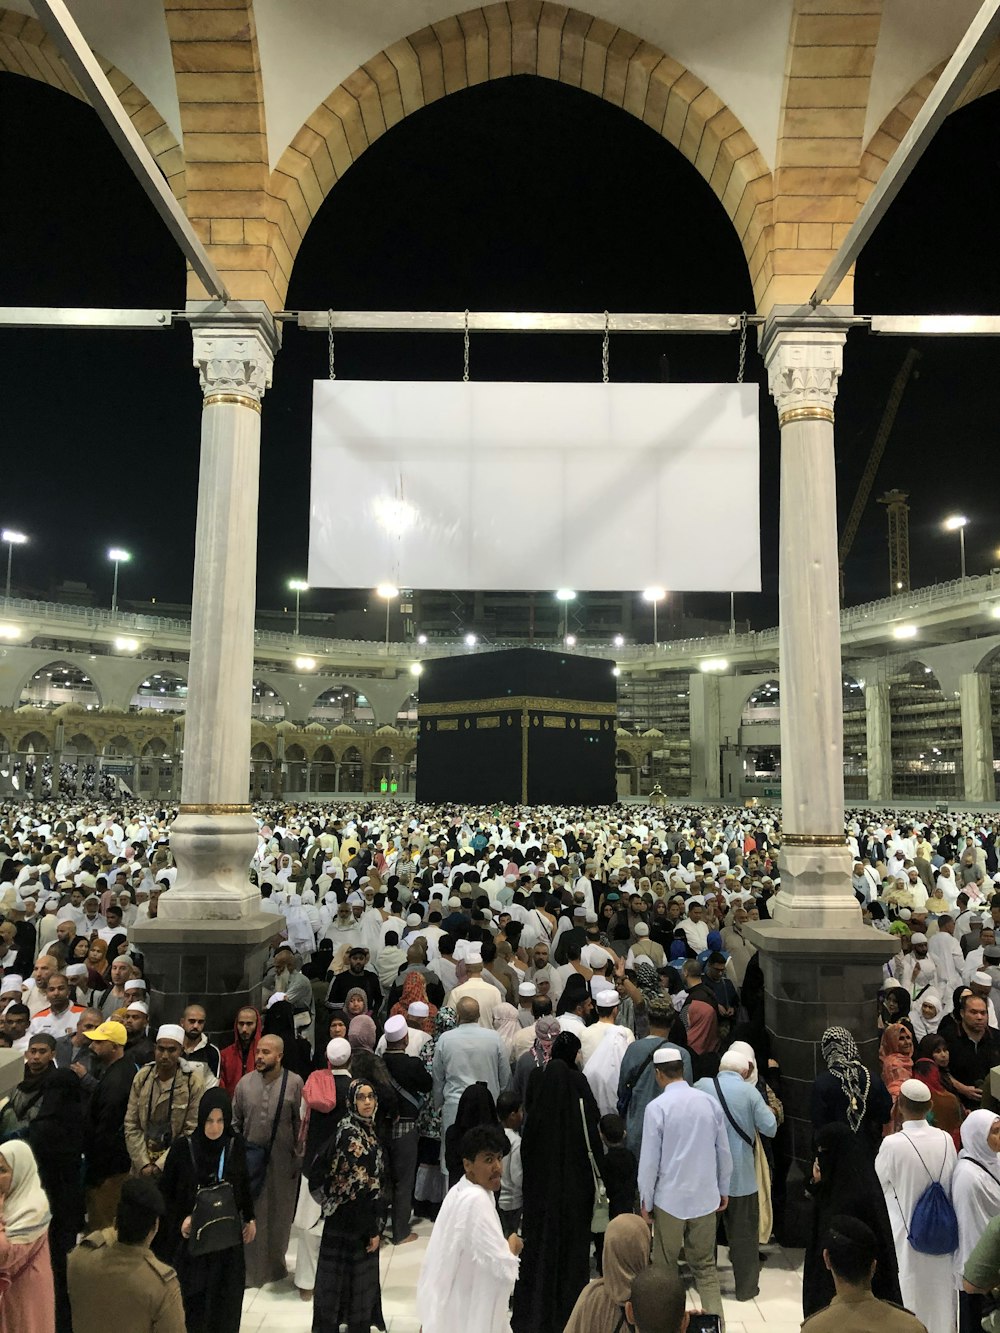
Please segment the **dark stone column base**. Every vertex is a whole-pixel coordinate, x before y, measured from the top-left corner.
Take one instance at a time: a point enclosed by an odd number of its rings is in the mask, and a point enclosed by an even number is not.
[[[816,1074],[825,1069],[819,1044],[824,1030],[830,1026],[844,1026],[856,1039],[862,1061],[875,1073],[879,1069],[876,1003],[885,962],[899,950],[899,940],[867,926],[845,930],[807,929],[768,922],[748,922],[743,931],[759,951],[765,986],[765,1021],[772,1039],[774,1057],[781,1064],[785,1115],[793,1157],[804,1164],[812,1160],[812,1130],[810,1112],[810,1089]]]
[[[209,1040],[221,1047],[233,1040],[233,1025],[240,1008],[250,1005],[260,1009],[262,980],[270,940],[281,931],[281,918],[261,912],[237,921],[197,921],[189,923],[157,919],[140,923],[129,934],[144,956],[150,1003],[150,1031],[153,1036],[160,1023],[179,1023],[185,1007],[193,1002],[205,1006]]]

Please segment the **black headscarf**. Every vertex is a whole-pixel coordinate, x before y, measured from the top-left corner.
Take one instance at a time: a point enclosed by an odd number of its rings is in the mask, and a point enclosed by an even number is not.
[[[572,1069],[576,1069],[576,1061],[581,1049],[580,1039],[571,1031],[561,1032],[554,1040],[552,1047],[550,1064],[552,1059],[560,1062]]]
[[[486,1124],[499,1126],[495,1101],[486,1083],[481,1081],[467,1086],[461,1096],[454,1121],[447,1131],[445,1139],[445,1164],[450,1183],[456,1183],[463,1173],[461,1145],[467,1131],[477,1126]]]
[[[217,1178],[222,1151],[232,1142],[232,1104],[228,1093],[221,1086],[207,1090],[201,1097],[198,1108],[196,1129],[191,1134],[190,1139],[198,1167],[199,1183],[203,1183],[202,1177]],[[208,1116],[215,1110],[221,1111],[224,1119],[223,1133],[217,1138],[211,1139],[204,1133]]]

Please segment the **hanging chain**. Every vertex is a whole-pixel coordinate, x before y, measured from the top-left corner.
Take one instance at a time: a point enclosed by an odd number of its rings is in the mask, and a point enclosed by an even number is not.
[[[740,316],[739,327],[739,354],[737,383],[744,383],[746,353],[748,324],[747,312],[743,311]]]
[[[469,364],[470,352],[469,325],[469,310],[467,307],[464,313],[464,357],[463,382],[468,382],[470,378]]]
[[[331,381],[336,379],[335,368],[335,355],[333,325],[333,312],[332,308],[328,310],[328,348],[329,378]]]
[[[604,313],[605,321],[604,332],[602,346],[602,382],[606,384],[609,382],[609,313],[606,309]]]

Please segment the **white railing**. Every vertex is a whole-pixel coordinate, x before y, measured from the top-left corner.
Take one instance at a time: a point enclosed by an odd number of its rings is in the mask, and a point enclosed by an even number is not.
[[[481,636],[472,648],[457,640],[431,639],[426,644],[343,639],[260,629],[255,631],[255,648],[262,654],[272,651],[302,655],[354,657],[369,664],[374,660],[398,661],[528,646],[555,652],[567,651],[561,642],[541,642],[523,637],[492,638]],[[773,657],[778,646],[779,630],[773,627],[746,633],[674,640],[655,645],[634,643],[616,647],[606,640],[578,634],[573,653],[612,659],[620,663],[666,664],[696,657]],[[937,606],[982,602],[985,597],[993,597],[1000,608],[1000,569],[986,574],[937,584],[846,608],[841,613],[842,634],[915,615]],[[57,622],[76,630],[128,631],[148,637],[191,634],[189,620],[11,597],[1,601],[3,614],[12,620]],[[282,663],[275,663],[275,669],[289,669]]]

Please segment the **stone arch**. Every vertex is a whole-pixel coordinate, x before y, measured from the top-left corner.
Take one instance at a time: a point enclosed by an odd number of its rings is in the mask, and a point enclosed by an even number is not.
[[[166,663],[146,662],[146,670],[140,675],[131,691],[129,706],[130,710],[149,708],[165,713],[183,713],[186,708],[186,697],[188,678],[188,663]],[[170,684],[174,681],[183,683],[183,693],[174,693],[175,687]],[[171,704],[176,706],[165,707],[156,701],[169,697]],[[147,681],[151,682],[147,692],[142,693]]]
[[[766,258],[771,225],[772,177],[764,158],[739,119],[704,82],[664,52],[630,32],[578,10],[544,0],[512,0],[472,9],[432,24],[391,45],[373,57],[335,88],[308,118],[279,159],[270,177],[268,205],[276,289],[285,294],[295,256],[310,224],[330,190],[373,141],[406,116],[451,93],[505,77],[532,75],[582,89],[637,117],[682,153],[711,187],[737,230],[758,298],[766,283]]]
[[[93,737],[84,732],[76,732],[66,738],[64,749],[64,755],[69,751],[74,752],[78,758],[97,756],[97,746]]]
[[[860,167],[858,185],[858,204],[865,201],[901,142],[920,109],[933,89],[947,62],[941,61],[917,81],[885,117],[864,148]],[[953,110],[958,110],[975,100],[1000,88],[1000,40],[991,47],[986,58],[973,75],[955,103]]]
[[[51,742],[41,731],[31,730],[20,737],[17,742],[17,750],[22,753],[48,754]]]
[[[251,690],[251,714],[254,719],[271,723],[279,722],[285,718],[287,711],[287,700],[267,675],[255,672]],[[277,700],[275,704],[266,701]]]
[[[776,710],[780,709],[780,682],[776,676],[769,676],[763,679],[752,678],[755,682],[750,688],[744,687],[746,691],[741,709],[740,726],[748,725],[765,720],[761,712],[762,709],[772,708]],[[768,721],[777,720],[768,717]]]
[[[959,703],[953,692],[944,691],[936,671],[919,653],[900,657],[893,663],[888,675],[893,798],[900,800],[957,797],[962,793],[962,742]]]
[[[140,753],[142,758],[161,758],[168,754],[168,748],[164,740],[158,737],[154,737],[143,745]]]
[[[0,9],[0,69],[46,84],[84,102],[88,100],[41,23],[35,18],[12,10]],[[176,198],[183,202],[186,197],[186,176],[183,152],[161,114],[130,78],[98,53],[93,52],[136,129],[154,158]]]
[[[135,747],[131,739],[120,733],[109,738],[102,747],[102,756],[109,758],[130,758],[135,756]]]
[[[95,679],[86,656],[71,653],[61,657],[46,658],[44,654],[38,654],[33,664],[25,669],[15,687],[13,702],[15,708],[21,705],[22,698],[31,681],[51,670],[65,671],[81,678],[81,683],[89,685],[94,695],[93,707],[102,708],[105,704],[105,693]]]

